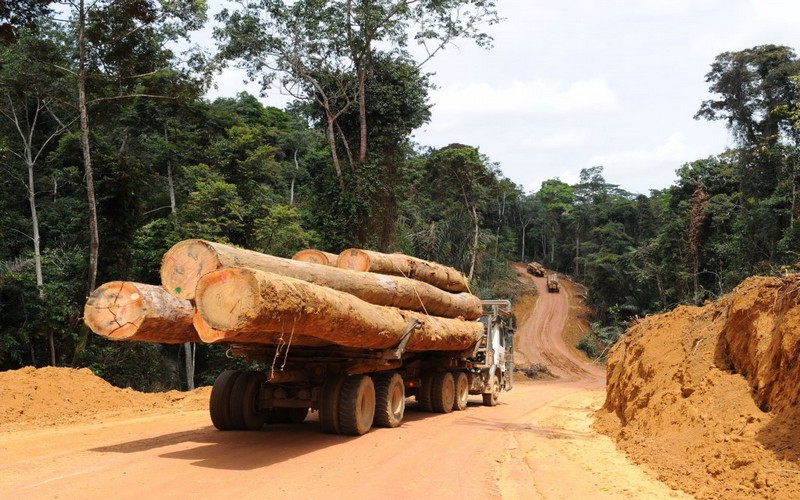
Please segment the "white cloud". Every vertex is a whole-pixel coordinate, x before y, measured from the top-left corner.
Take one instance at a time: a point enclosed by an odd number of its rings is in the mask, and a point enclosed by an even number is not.
[[[656,164],[670,163],[677,166],[686,161],[686,158],[691,156],[686,145],[685,136],[681,133],[673,133],[666,141],[651,148],[630,150],[606,155],[593,155],[587,162],[586,167],[599,165],[613,168],[618,172],[634,172],[646,167]]]
[[[750,0],[749,3],[756,15],[768,21],[791,24],[796,25],[798,18],[800,18],[800,3],[795,0]]]
[[[682,133],[677,132],[672,134],[661,143],[648,148],[633,149],[605,155],[601,154],[592,156],[585,163],[584,167],[597,166],[604,166],[604,179],[613,184],[617,184],[632,192],[645,193],[650,189],[658,189],[667,187],[676,179],[675,172],[682,164],[722,152],[717,145],[710,149],[709,145],[687,144],[686,136]]]
[[[573,148],[583,145],[585,138],[582,134],[577,133],[574,131],[566,131],[566,132],[554,134],[547,136],[532,135],[523,140],[518,146],[524,151],[531,151],[551,149]]]
[[[478,114],[485,115],[514,114],[519,115],[542,114],[567,114],[579,112],[610,110],[617,106],[617,98],[606,82],[600,79],[594,79],[575,82],[569,85],[540,79],[526,82],[516,81],[506,86],[494,86],[487,83],[477,83],[463,86],[457,85],[443,87],[432,93],[432,100],[435,104],[434,114]]]

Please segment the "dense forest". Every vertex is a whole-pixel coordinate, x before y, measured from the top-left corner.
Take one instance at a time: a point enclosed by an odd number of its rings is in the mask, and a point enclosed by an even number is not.
[[[488,48],[492,41],[480,28],[499,21],[493,2],[480,0],[327,2],[263,0],[219,14],[215,23],[216,53],[189,46],[190,35],[209,23],[203,1],[169,2],[141,0],[52,3],[44,0],[16,0],[0,5],[0,153],[0,371],[27,365],[86,365],[115,384],[153,390],[211,382],[226,361],[223,348],[111,342],[89,334],[80,317],[86,297],[99,283],[120,279],[157,283],[162,252],[184,238],[208,238],[284,257],[309,247],[335,252],[351,246],[405,253],[455,266],[469,276],[474,292],[489,298],[512,293],[509,261],[538,261],[585,284],[595,312],[593,331],[580,346],[597,356],[637,317],[717,297],[751,274],[774,274],[798,269],[800,235],[796,189],[800,175],[800,60],[790,47],[767,45],[717,55],[706,78],[711,98],[698,104],[697,119],[726,121],[738,147],[676,167],[678,180],[668,188],[635,195],[605,181],[602,165],[584,169],[575,185],[552,179],[530,194],[502,175],[502,167],[480,153],[480,144],[425,148],[410,141],[411,133],[430,120],[429,94],[435,79],[406,49],[412,38],[428,47],[428,57],[447,57],[446,47],[455,39],[467,39]],[[248,93],[210,101],[204,97],[216,71],[232,63],[246,69],[250,77],[295,97],[285,110],[269,107]],[[187,381],[186,360],[197,367]]]

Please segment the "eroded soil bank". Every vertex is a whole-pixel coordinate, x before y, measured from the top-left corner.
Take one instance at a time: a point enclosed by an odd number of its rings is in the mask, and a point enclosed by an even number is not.
[[[731,293],[704,307],[679,307],[670,313],[648,317],[632,327],[610,353],[608,366],[607,395],[603,409],[597,412],[596,428],[612,437],[636,461],[656,471],[660,480],[700,498],[753,498],[800,499],[800,406],[800,274],[781,278],[754,277],[746,280]]]

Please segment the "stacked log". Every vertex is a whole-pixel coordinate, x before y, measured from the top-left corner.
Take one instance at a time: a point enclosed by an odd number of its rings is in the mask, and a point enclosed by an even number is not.
[[[421,281],[450,292],[469,292],[468,281],[465,275],[453,268],[436,263],[398,253],[392,254],[387,254],[371,251],[351,248],[344,251],[338,256],[338,267],[357,271],[378,273],[392,275],[398,275]]]
[[[338,255],[314,249],[305,249],[299,251],[293,255],[292,259],[316,264],[336,267],[337,265]]]
[[[207,331],[226,331],[225,341],[236,342],[243,340],[253,342],[261,335],[271,339],[280,333],[286,341],[292,335],[308,336],[345,347],[375,349],[385,349],[397,345],[410,321],[416,321],[420,323],[411,335],[407,347],[408,351],[443,350],[464,350],[475,344],[483,333],[482,323],[429,316],[370,304],[352,295],[303,281],[252,269],[238,268],[226,268],[204,275],[199,281],[196,294],[196,304],[198,313],[195,317],[195,326],[202,338]],[[302,346],[303,338],[293,340],[293,344]]]
[[[91,294],[84,308],[84,322],[94,332],[111,340],[137,340],[162,343],[173,343],[196,342],[200,340],[192,325],[194,309],[190,302],[170,295],[163,288],[151,285],[131,282],[114,281],[102,285]]]
[[[400,308],[437,316],[453,318],[462,317],[469,320],[476,319],[483,313],[480,300],[472,294],[447,292],[427,283],[407,278],[370,273],[364,273],[282,258],[204,240],[185,240],[173,246],[163,257],[161,271],[162,284],[166,290],[178,297],[194,301],[197,284],[204,274],[223,268],[242,267],[264,271],[298,279],[351,294],[373,304]]]
[[[163,288],[131,282],[110,282],[97,289],[87,301],[84,317],[87,325],[98,334],[114,340],[140,340],[171,343],[187,342],[281,344],[314,347],[334,345],[359,349],[385,349],[395,347],[411,331],[406,349],[410,351],[460,351],[472,348],[483,334],[483,325],[475,320],[482,312],[480,299],[466,292],[466,281],[455,269],[397,254],[388,256],[392,266],[408,276],[425,277],[424,281],[393,275],[321,265],[307,260],[285,259],[203,240],[186,240],[172,247],[163,257],[161,271]],[[370,271],[387,269],[385,254],[363,251],[368,258]],[[356,256],[361,251],[351,249],[349,253]]]

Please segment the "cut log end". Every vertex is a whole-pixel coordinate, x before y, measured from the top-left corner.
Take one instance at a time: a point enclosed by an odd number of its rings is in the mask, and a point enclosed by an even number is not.
[[[164,254],[160,271],[162,286],[171,294],[179,298],[190,300],[194,299],[197,282],[205,274],[215,270],[221,266],[216,253],[207,243],[201,240],[186,240],[178,243]]]
[[[321,265],[331,266],[335,267],[337,265],[338,255],[333,254],[313,249],[305,249],[297,252],[292,258],[294,260],[308,262]]]
[[[138,329],[145,317],[145,309],[143,305],[142,297],[133,283],[116,281],[104,284],[96,290],[88,300],[84,309],[84,320],[88,327],[96,333],[114,340],[123,340],[132,336]]]
[[[351,270],[365,272],[370,270],[371,264],[370,256],[362,250],[358,249],[347,249],[338,256],[338,267]]]
[[[223,328],[227,330],[234,330],[238,326],[242,319],[251,315],[259,302],[259,283],[253,278],[252,274],[241,268],[226,268],[218,271],[201,282],[200,289],[196,295],[197,308],[203,311],[207,322],[217,328]]]

